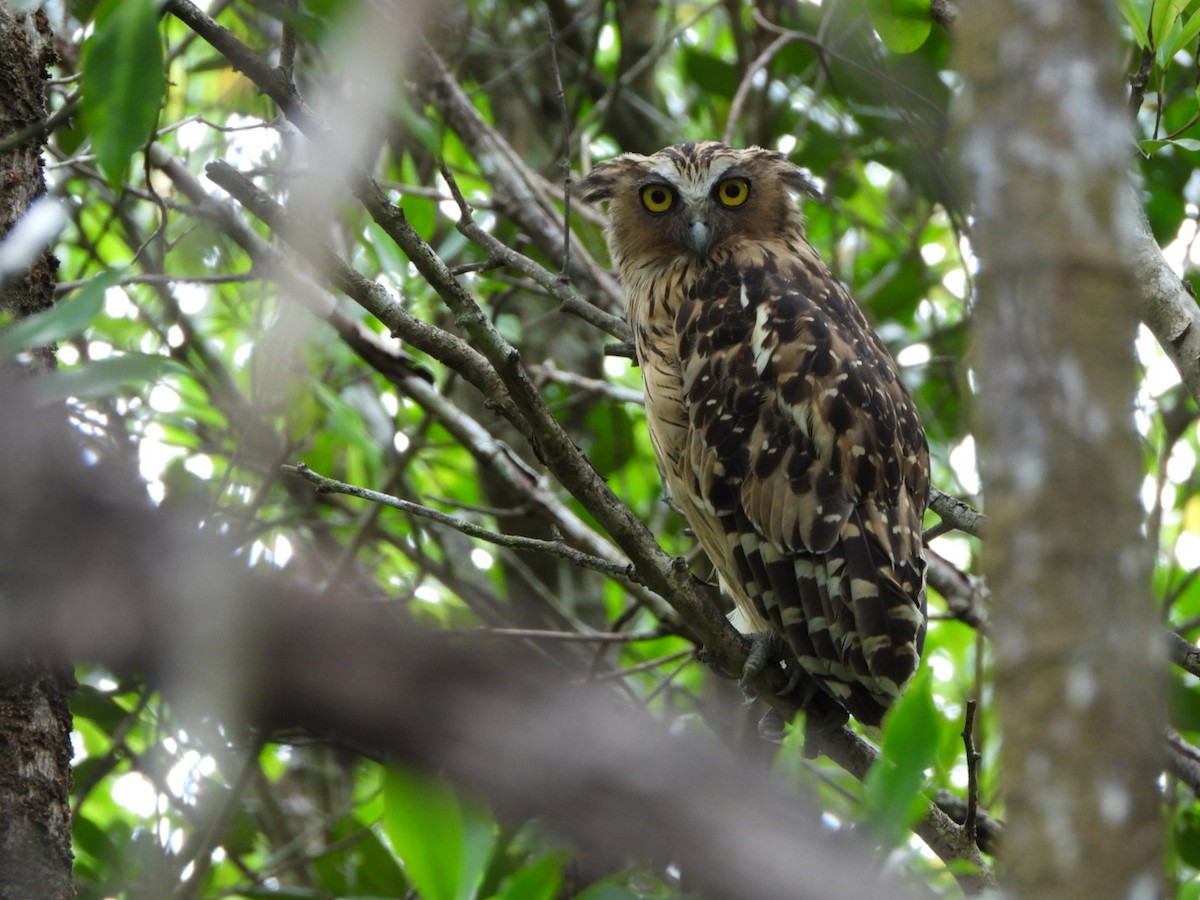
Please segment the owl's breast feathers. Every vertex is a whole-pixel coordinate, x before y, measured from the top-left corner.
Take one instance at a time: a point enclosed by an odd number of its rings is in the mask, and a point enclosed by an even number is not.
[[[924,432],[891,358],[855,304],[802,237],[796,236],[650,278],[628,297],[645,382],[648,422],[671,491],[735,600],[756,627],[770,626],[783,634],[803,669],[860,720],[874,725],[915,673],[924,639],[925,607],[921,523],[928,491],[928,455]]]

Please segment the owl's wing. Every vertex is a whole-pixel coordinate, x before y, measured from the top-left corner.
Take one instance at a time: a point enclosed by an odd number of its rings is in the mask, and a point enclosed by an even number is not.
[[[683,465],[702,508],[718,519],[724,531],[726,555],[738,571],[724,573],[726,581],[738,583],[757,612],[782,632],[803,666],[860,719],[875,722],[915,671],[924,632],[923,561],[919,535],[928,487],[926,441],[912,402],[900,382],[893,362],[854,302],[806,245],[785,256],[750,265],[714,265],[691,288],[677,311],[675,327],[689,430]]]

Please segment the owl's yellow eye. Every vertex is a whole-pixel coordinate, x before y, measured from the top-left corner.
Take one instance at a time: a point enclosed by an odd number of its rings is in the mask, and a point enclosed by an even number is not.
[[[721,181],[716,187],[715,194],[720,203],[727,207],[733,208],[741,206],[750,198],[750,184],[746,178],[734,177]]]
[[[674,201],[674,192],[670,187],[664,184],[650,184],[643,187],[640,194],[642,203],[646,210],[655,215],[661,215],[670,209]]]

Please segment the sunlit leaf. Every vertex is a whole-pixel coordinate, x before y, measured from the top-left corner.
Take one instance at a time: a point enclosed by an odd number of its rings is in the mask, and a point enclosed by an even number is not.
[[[1200,140],[1188,138],[1178,138],[1174,139],[1149,139],[1140,141],[1140,146],[1145,153],[1151,154],[1158,150],[1168,146],[1176,147],[1190,152],[1194,152],[1200,150]]]
[[[148,141],[155,126],[166,89],[165,55],[158,25],[159,13],[157,0],[105,0],[98,12],[95,33],[84,43],[81,78],[81,118],[91,137],[97,161],[112,188],[119,189],[124,180],[131,155]]]
[[[1200,33],[1200,10],[1196,10],[1181,25],[1180,30],[1173,40],[1170,52],[1172,56],[1190,44]]]
[[[499,900],[551,900],[558,896],[563,877],[563,868],[570,854],[560,851],[547,854],[524,865],[515,873],[506,880],[498,896]]]
[[[384,783],[384,825],[388,838],[401,860],[406,873],[424,900],[467,900],[472,897],[485,869],[495,843],[495,825],[481,810],[464,806],[451,786],[443,780],[417,774],[397,767],[389,770]]]
[[[1187,4],[1187,0],[1154,0],[1151,9],[1150,17],[1151,37],[1155,48],[1166,46],[1166,38],[1169,30]]]
[[[410,879],[425,900],[456,900],[459,894],[464,857],[464,826],[460,807],[452,789],[445,782],[415,775],[399,768],[389,771],[384,787],[385,804],[384,825],[388,838],[399,856]]]
[[[932,19],[929,0],[867,0],[867,9],[872,25],[890,51],[897,53],[910,53],[921,47],[928,37],[932,28]]]
[[[871,823],[887,845],[895,844],[904,830],[924,812],[929,803],[920,791],[925,780],[925,771],[935,760],[940,742],[941,721],[932,697],[930,668],[923,666],[887,718],[881,757],[871,768],[864,783],[864,801],[869,811]]]
[[[1151,0],[1119,0],[1119,7],[1123,17],[1130,26],[1133,37],[1141,47],[1147,47],[1149,43],[1149,17],[1151,9]]]

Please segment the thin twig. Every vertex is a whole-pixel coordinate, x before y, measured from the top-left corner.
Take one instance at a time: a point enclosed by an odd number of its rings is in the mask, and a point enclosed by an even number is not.
[[[486,251],[494,259],[528,276],[560,302],[563,310],[574,314],[611,335],[624,340],[629,338],[631,333],[624,319],[613,315],[582,299],[568,284],[533,260],[509,247],[484,230],[475,222],[472,208],[462,192],[453,174],[444,161],[439,161],[439,168],[460,211],[460,216],[456,224],[457,230]]]
[[[319,474],[301,462],[295,465],[284,465],[282,470],[313,483],[319,493],[337,493],[356,497],[428,519],[467,535],[507,548],[541,552],[564,559],[579,567],[599,572],[622,582],[637,581],[637,573],[630,564],[622,565],[575,549],[559,541],[549,541],[517,535],[502,534],[419,504],[369,489],[345,483]]]
[[[644,641],[657,640],[674,633],[673,629],[664,626],[646,631],[636,632],[575,632],[503,627],[466,629],[451,629],[436,633],[456,636],[477,637],[491,637],[572,642],[609,644],[614,643],[632,643]]]
[[[679,674],[695,660],[695,651],[689,650],[672,655],[662,657],[634,667],[622,670],[622,674],[631,674],[644,668],[657,668],[675,659],[681,659],[678,665],[662,677],[658,685],[646,695],[642,702],[644,706],[648,708],[658,696],[668,688]]]
[[[223,160],[207,165],[207,176],[311,260],[316,258],[319,273],[333,286],[357,302],[387,327],[392,335],[425,352],[465,378],[505,414],[518,414],[508,404],[499,379],[486,360],[464,340],[412,315],[386,288],[355,270],[325,244],[316,245],[313,236],[289,218],[283,207],[256,187],[249,179]],[[322,317],[329,318],[336,307],[331,298],[310,296],[316,287],[309,282],[307,290],[295,260],[258,237],[225,206],[215,203],[176,160],[168,156],[159,144],[154,146],[160,157],[155,162],[230,235],[249,254],[259,268],[294,292]]]
[[[1135,118],[1140,111],[1145,97],[1145,93],[1155,56],[1154,51],[1148,46],[1143,48],[1138,69],[1129,79],[1130,86],[1129,111],[1131,118]]]
[[[621,305],[620,291],[614,277],[596,262],[573,235],[564,235],[558,209],[551,198],[550,184],[530,169],[521,155],[481,114],[432,48],[426,47],[419,68],[418,86],[423,97],[438,111],[445,122],[462,140],[470,156],[487,172],[492,192],[491,200],[506,218],[512,221],[547,256],[555,256],[563,240],[575,241],[571,256],[571,279],[583,293],[604,309],[618,309]],[[557,282],[556,287],[567,294],[566,285]],[[553,295],[562,299],[558,291],[548,288]]]
[[[563,170],[563,188],[564,196],[563,219],[563,256],[559,280],[566,283],[569,279],[571,241],[570,217],[571,209],[571,132],[569,116],[557,53],[557,37],[550,12],[547,8],[545,17],[548,31],[551,66],[553,72],[561,111],[562,127],[561,159],[560,164]]]
[[[586,133],[595,123],[604,121],[608,114],[608,110],[628,85],[632,84],[646,69],[657,64],[666,50],[691,28],[723,4],[724,0],[713,0],[695,9],[691,16],[678,22],[672,29],[662,34],[653,48],[626,69],[612,86],[594,106],[591,111],[579,124],[580,133]],[[644,109],[636,102],[640,98],[630,95],[625,100],[647,115],[658,114],[658,110]]]
[[[490,258],[479,262],[459,265],[451,267],[449,271],[454,277],[491,270],[501,267],[504,263],[494,258]]]
[[[691,662],[695,654],[695,650],[688,649],[678,651],[616,671],[602,674],[591,680],[599,682],[622,679],[630,675],[653,670],[667,663],[680,659],[686,658],[684,662],[679,668],[681,669]],[[678,668],[675,672],[671,673],[671,677],[678,673]],[[649,703],[649,697],[645,702]]]
[[[944,120],[946,112],[933,100],[899,79],[862,63],[858,58],[853,58],[829,47],[821,39],[803,32],[794,31],[769,20],[757,8],[753,8],[752,14],[756,22],[766,30],[779,35],[792,34],[795,40],[808,44],[816,51],[824,66],[826,56],[863,73],[880,79],[883,84],[916,101],[937,117],[939,121]]]
[[[590,378],[568,371],[558,369],[547,361],[546,365],[530,366],[530,373],[536,377],[568,386],[582,392],[601,395],[613,402],[637,405],[644,405],[644,397],[641,390],[629,388],[602,380]]]
[[[114,283],[120,286],[137,284],[158,285],[180,284],[215,285],[261,281],[265,277],[260,273],[250,272],[221,275],[195,275],[168,273],[155,273],[123,276]],[[61,295],[69,293],[89,283],[91,279],[59,282],[55,288],[55,295]]]
[[[966,700],[964,724],[961,734],[963,739],[966,757],[968,778],[967,793],[967,806],[965,820],[963,824],[967,837],[971,843],[977,843],[978,780],[978,766],[982,755],[974,747],[974,725],[977,706],[977,701],[973,698]]]
[[[731,103],[723,138],[726,145],[732,142],[737,124],[750,91],[756,74],[770,64],[771,60],[787,45],[799,39],[800,35],[795,32],[785,32],[776,37],[750,64],[743,75]]]

